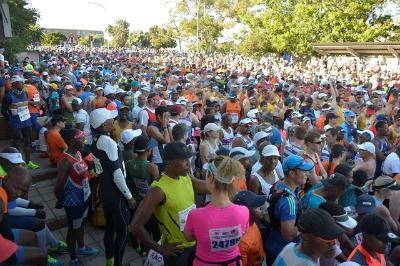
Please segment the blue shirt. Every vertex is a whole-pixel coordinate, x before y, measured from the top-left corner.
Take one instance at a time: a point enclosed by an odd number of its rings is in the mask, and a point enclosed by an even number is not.
[[[290,194],[289,196],[285,196],[281,198],[276,202],[274,210],[274,216],[275,220],[280,221],[291,221],[296,220],[297,214],[299,210],[299,204],[295,192],[291,191],[289,187],[287,187],[285,183],[279,182],[277,185],[278,190],[287,190]],[[271,227],[271,231],[265,244],[267,252],[276,255],[274,256],[278,255],[285,246],[291,242],[284,240],[278,228]],[[293,242],[299,243],[300,239],[297,237]]]
[[[271,134],[270,140],[271,144],[276,145],[278,146],[282,144],[282,138],[280,132],[276,127],[272,126],[272,136]]]
[[[291,244],[286,245],[283,250],[279,254],[276,259],[274,265],[277,266],[290,266],[294,265],[309,266],[316,266],[318,265],[312,258],[305,254],[300,252],[297,248],[299,244],[293,243],[289,243]]]
[[[353,128],[354,128],[352,124],[349,124],[345,122],[341,125],[342,130],[343,128],[344,134],[344,138],[347,143],[351,143],[353,139],[353,137],[351,133],[352,133]]]
[[[301,205],[303,209],[303,210],[315,208],[318,208],[321,203],[326,202],[326,201],[322,196],[315,194],[315,190],[317,189],[313,189],[309,191],[302,197],[301,201]]]

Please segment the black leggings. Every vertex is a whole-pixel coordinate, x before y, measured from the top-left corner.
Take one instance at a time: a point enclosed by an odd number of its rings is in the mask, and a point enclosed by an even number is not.
[[[122,265],[122,261],[128,235],[129,212],[128,208],[127,201],[123,196],[119,196],[115,198],[102,199],[105,219],[106,222],[104,236],[104,244],[105,248],[106,258],[109,259],[114,257],[114,265],[118,266]]]

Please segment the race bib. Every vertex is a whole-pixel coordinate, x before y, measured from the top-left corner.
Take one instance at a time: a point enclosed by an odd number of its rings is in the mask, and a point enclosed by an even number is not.
[[[237,113],[230,113],[232,119],[232,123],[234,124],[238,123],[239,119],[239,117]]]
[[[80,161],[73,163],[73,168],[78,175],[81,175],[85,173],[88,169],[87,165],[83,163]]]
[[[18,108],[17,112],[21,122],[28,120],[30,117],[30,115],[29,110],[27,106],[21,106],[23,107],[18,107]]]
[[[99,159],[97,157],[93,156],[93,160],[95,168],[96,174],[99,175],[103,173],[103,169]]]
[[[188,215],[191,210],[196,208],[196,206],[197,205],[193,204],[191,206],[186,209],[179,212],[179,220],[180,230],[183,231],[184,231],[185,223],[186,225],[187,217]]]
[[[91,193],[91,192],[88,179],[86,179],[82,181],[82,187],[84,195],[84,201],[86,201],[89,197]]]
[[[149,189],[148,181],[144,179],[135,178],[133,179],[137,190],[138,195],[142,197],[145,197]]]
[[[40,102],[40,95],[38,94],[34,94],[33,97],[33,101],[36,102]]]
[[[242,226],[238,225],[237,226],[231,227],[212,229],[209,230],[209,234],[211,246],[211,251],[214,252],[218,252],[227,250],[231,249],[237,245],[238,245],[242,235],[241,231],[241,227]]]
[[[163,256],[155,251],[151,249],[148,254],[148,255],[144,264],[144,266],[163,266],[164,264]]]

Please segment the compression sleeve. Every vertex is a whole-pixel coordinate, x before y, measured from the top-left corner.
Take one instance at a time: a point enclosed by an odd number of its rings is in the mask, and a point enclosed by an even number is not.
[[[125,178],[120,168],[119,168],[113,172],[113,180],[116,185],[121,192],[127,200],[130,200],[132,197],[131,193],[128,188],[126,184]]]
[[[35,216],[36,212],[36,210],[34,209],[29,209],[18,207],[11,209],[8,210],[8,214],[14,216]]]
[[[17,206],[27,208],[30,202],[31,201],[20,198],[17,198],[16,201]]]

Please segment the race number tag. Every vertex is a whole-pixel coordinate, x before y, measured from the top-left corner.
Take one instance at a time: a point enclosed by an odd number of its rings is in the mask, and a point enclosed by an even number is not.
[[[183,231],[184,231],[185,223],[186,225],[187,217],[188,215],[191,210],[196,208],[196,206],[197,205],[193,204],[185,210],[179,211],[179,220],[180,230]]]
[[[93,160],[95,168],[96,174],[99,175],[103,173],[103,169],[99,159],[97,157],[93,156]]]
[[[82,181],[82,187],[84,195],[84,201],[86,201],[89,197],[91,193],[91,192],[88,179],[86,179]]]
[[[231,249],[237,245],[238,245],[242,235],[241,231],[241,227],[242,226],[238,225],[237,226],[231,227],[212,229],[209,230],[209,234],[211,246],[211,251],[213,252],[217,252]]]
[[[230,113],[232,120],[232,124],[234,124],[238,123],[239,119],[239,117],[237,113]]]
[[[138,195],[142,197],[145,197],[149,189],[149,185],[147,180],[143,179],[135,178],[133,179],[137,190]]]
[[[163,266],[164,264],[163,256],[155,251],[151,249],[148,254],[147,258],[144,264],[144,266]]]
[[[17,112],[21,122],[28,120],[30,117],[30,115],[29,110],[27,106],[21,106],[23,107],[18,107],[18,111]]]
[[[88,169],[87,165],[83,163],[81,162],[83,161],[79,161],[73,164],[73,168],[78,175],[81,175],[85,173]]]
[[[36,102],[40,102],[40,95],[38,94],[34,94],[33,97],[33,101]]]

